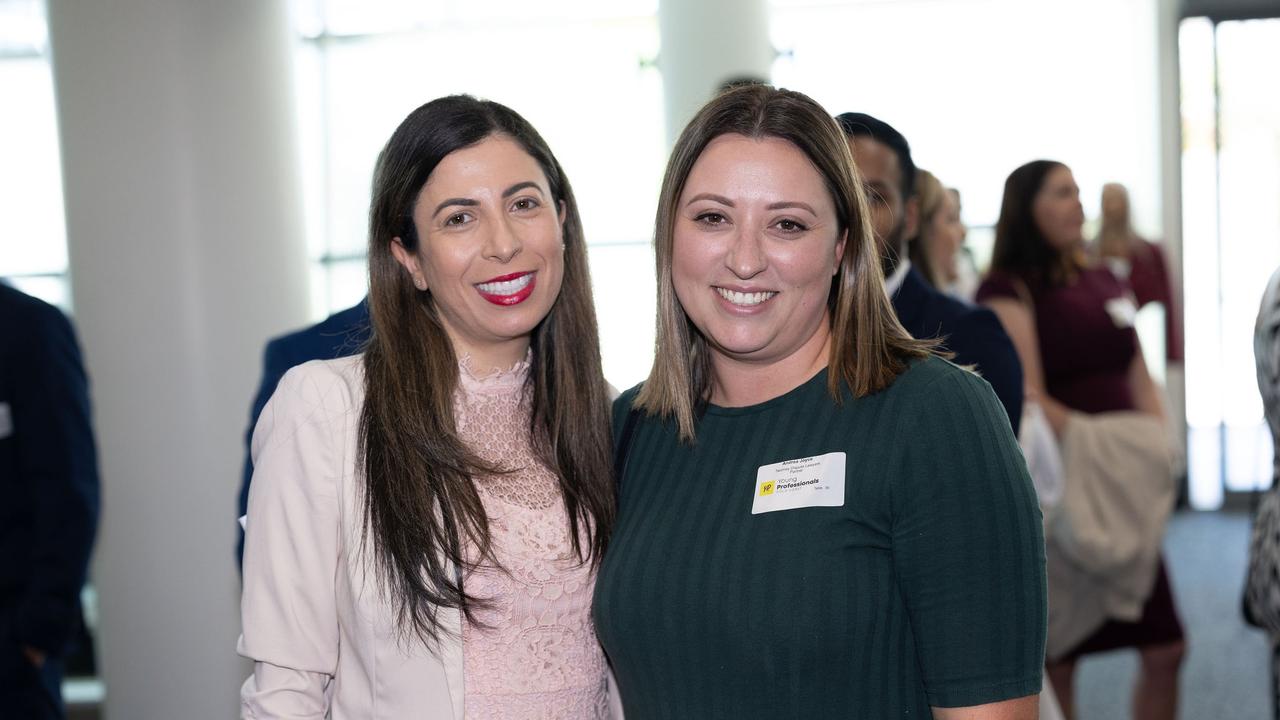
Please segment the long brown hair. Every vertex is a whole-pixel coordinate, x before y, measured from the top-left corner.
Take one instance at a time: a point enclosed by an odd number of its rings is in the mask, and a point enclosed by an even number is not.
[[[719,135],[738,134],[751,138],[778,138],[790,142],[804,153],[822,176],[836,206],[839,233],[847,232],[846,246],[827,301],[833,321],[828,389],[835,401],[840,402],[842,381],[857,398],[884,389],[905,369],[910,359],[927,355],[937,343],[913,339],[901,325],[885,292],[879,255],[875,244],[864,192],[844,136],[834,119],[817,103],[803,93],[754,84],[725,91],[702,108],[681,134],[670,157],[660,194],[655,227],[655,244],[658,285],[657,345],[655,363],[634,404],[651,415],[675,419],[682,440],[693,442],[697,417],[709,397],[711,382],[710,352],[705,338],[695,329],[678,300],[672,280],[674,232],[679,200],[690,172],[706,146]]]
[[[1052,170],[1067,167],[1060,162],[1048,160],[1037,160],[1026,163],[1014,170],[1006,180],[999,218],[996,226],[994,246],[989,271],[1020,279],[1033,290],[1063,285],[1082,265],[1076,253],[1060,251],[1051,245],[1035,219],[1033,212],[1035,200]]]
[[[429,291],[420,293],[391,252],[392,239],[399,236],[407,251],[418,252],[419,237],[411,216],[421,189],[443,157],[496,134],[513,139],[540,164],[556,206],[563,206],[564,275],[561,290],[550,311],[532,333],[529,383],[532,400],[531,443],[540,460],[557,475],[574,549],[583,561],[599,562],[615,519],[607,388],[602,372],[584,238],[577,205],[567,177],[544,141],[527,121],[506,106],[465,96],[451,96],[431,101],[412,112],[394,132],[377,160],[370,212],[369,249],[371,340],[364,355],[365,399],[360,419],[359,450],[364,476],[364,538],[372,538],[376,569],[390,596],[401,635],[415,634],[424,641],[438,641],[443,628],[438,613],[443,608],[459,608],[469,619],[479,601],[464,592],[462,569],[478,559],[466,557],[465,546],[473,544],[481,558],[492,558],[488,520],[472,479],[477,475],[505,470],[487,466],[459,438],[453,407],[459,364]]]

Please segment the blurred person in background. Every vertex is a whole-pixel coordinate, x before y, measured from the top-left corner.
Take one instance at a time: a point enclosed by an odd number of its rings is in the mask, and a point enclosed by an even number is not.
[[[80,600],[96,530],[99,511],[99,483],[88,384],[74,330],[65,316],[55,307],[0,283],[0,716],[35,720],[64,717],[61,689],[63,664],[82,619]]]
[[[953,286],[955,297],[971,302],[974,300],[981,278],[972,250],[966,243],[968,228],[961,219],[961,246],[956,260],[957,278]],[[955,188],[948,188],[947,192],[951,195],[957,209],[957,216],[962,217],[963,208],[960,191]]]
[[[1139,236],[1133,228],[1129,193],[1123,184],[1108,183],[1103,187],[1101,199],[1101,222],[1092,250],[1108,269],[1132,289],[1139,309],[1150,303],[1157,303],[1163,306],[1165,314],[1165,345],[1166,359],[1173,364],[1183,362],[1183,351],[1180,312],[1176,302],[1177,297],[1162,246]]]
[[[504,105],[455,95],[427,103],[410,114],[393,133],[376,164],[369,243],[371,338],[362,355],[307,363],[286,373],[255,429],[245,546],[240,653],[255,662],[240,695],[245,717],[554,718],[593,719],[609,716],[607,666],[589,615],[596,569],[614,522],[614,489],[609,437],[609,391],[602,374],[584,237],[576,200],[560,165],[529,123]]]
[[[249,424],[245,434],[245,457],[238,501],[238,518],[245,518],[253,470],[251,449],[254,429],[263,410],[285,373],[291,368],[309,361],[335,359],[357,354],[362,351],[369,335],[368,298],[356,305],[333,314],[321,322],[270,340],[265,347],[263,355],[263,374],[251,408]],[[238,523],[237,567],[242,566],[244,545],[243,527]]]
[[[1273,471],[1271,487],[1264,491],[1255,509],[1249,552],[1249,561],[1242,607],[1245,618],[1248,623],[1267,632],[1271,643],[1270,671],[1273,718],[1280,720],[1280,270],[1276,270],[1266,286],[1255,323],[1254,346],[1256,377],[1266,420],[1273,439]]]
[[[992,387],[1002,403],[1016,435],[1022,419],[1023,378],[1018,356],[999,320],[988,309],[957,300],[935,289],[908,258],[907,239],[916,235],[919,224],[919,200],[915,192],[917,171],[906,139],[892,126],[870,115],[849,112],[836,117],[843,130],[865,189],[885,279],[885,287],[900,322],[914,338],[941,338],[943,347],[954,354],[955,363],[972,366]]]
[[[1038,160],[1016,169],[1006,182],[990,271],[976,297],[996,311],[1017,347],[1027,378],[1027,401],[1039,405],[1061,442],[1072,427],[1088,430],[1078,419],[1113,413],[1137,413],[1158,424],[1165,418],[1158,391],[1147,370],[1132,322],[1136,312],[1125,285],[1104,268],[1089,264],[1083,250],[1083,211],[1071,169],[1060,163]],[[1135,602],[1134,617],[1118,619],[1099,612],[1086,627],[1072,626],[1070,630],[1084,638],[1055,649],[1055,622],[1097,602],[1097,597],[1060,596],[1080,589],[1054,585],[1054,534],[1047,535],[1050,546],[1050,631],[1048,673],[1067,717],[1073,717],[1074,672],[1083,655],[1128,647],[1139,648],[1142,668],[1134,697],[1134,718],[1173,718],[1176,712],[1179,670],[1185,651],[1184,635],[1159,547],[1158,529],[1149,570],[1154,575],[1144,602]],[[1132,485],[1160,482],[1160,478],[1123,478]],[[1137,512],[1160,513],[1166,509],[1137,507]],[[1067,493],[1076,479],[1067,468]]]
[[[918,199],[919,215],[918,232],[908,240],[909,254],[912,265],[918,269],[922,277],[936,289],[947,294],[958,297],[956,285],[960,278],[959,260],[966,231],[960,217],[960,207],[955,195],[951,192],[929,171],[917,168],[915,195]]]

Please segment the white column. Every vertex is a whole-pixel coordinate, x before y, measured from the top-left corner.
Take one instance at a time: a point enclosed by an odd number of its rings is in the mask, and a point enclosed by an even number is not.
[[[92,381],[103,488],[103,518],[92,575],[100,598],[100,651],[108,718],[224,718],[237,716],[237,690],[246,667],[236,656],[239,584],[234,564],[235,507],[244,432],[265,338],[307,320],[307,275],[297,178],[290,73],[290,35],[285,0],[114,0],[110,3],[48,0],[48,13],[59,118],[72,287],[76,319]]]
[[[1159,175],[1161,179],[1162,234],[1179,313],[1186,313],[1182,301],[1183,275],[1182,250],[1182,136],[1179,79],[1178,43],[1181,17],[1179,0],[1155,0],[1154,14],[1156,23],[1159,93],[1160,138]],[[1172,363],[1166,368],[1165,387],[1174,440],[1183,460],[1187,457],[1187,437],[1185,369],[1183,363]],[[1185,473],[1186,465],[1184,461],[1180,469]]]
[[[659,0],[659,26],[661,38],[659,65],[663,77],[666,125],[668,144],[673,144],[684,127],[702,105],[712,98],[724,81],[746,76],[769,80],[775,54],[768,33],[768,10],[766,0]]]

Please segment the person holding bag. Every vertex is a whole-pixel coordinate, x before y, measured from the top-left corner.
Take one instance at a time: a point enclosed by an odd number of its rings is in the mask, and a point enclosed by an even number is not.
[[[1006,181],[990,271],[976,298],[996,311],[1016,347],[1025,372],[1027,401],[1042,411],[1060,444],[1063,476],[1060,502],[1045,517],[1050,594],[1049,611],[1048,672],[1066,716],[1073,717],[1073,677],[1080,656],[1123,647],[1137,647],[1141,655],[1141,673],[1134,699],[1135,718],[1173,718],[1176,713],[1179,668],[1185,651],[1184,634],[1158,547],[1173,500],[1170,458],[1158,391],[1146,368],[1133,325],[1136,310],[1130,293],[1107,269],[1089,266],[1084,260],[1082,227],[1084,219],[1077,186],[1068,166],[1040,159],[1017,168]]]

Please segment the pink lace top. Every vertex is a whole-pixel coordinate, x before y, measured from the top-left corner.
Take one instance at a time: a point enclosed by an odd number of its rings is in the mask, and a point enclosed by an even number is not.
[[[509,369],[477,377],[463,358],[455,410],[461,437],[480,458],[515,472],[475,479],[489,519],[495,554],[501,567],[481,566],[464,577],[467,593],[490,601],[491,606],[476,612],[477,624],[462,621],[466,718],[571,720],[608,717],[605,660],[589,616],[595,576],[574,554],[556,476],[534,457],[528,435],[531,401],[523,386],[530,366],[526,360]]]

